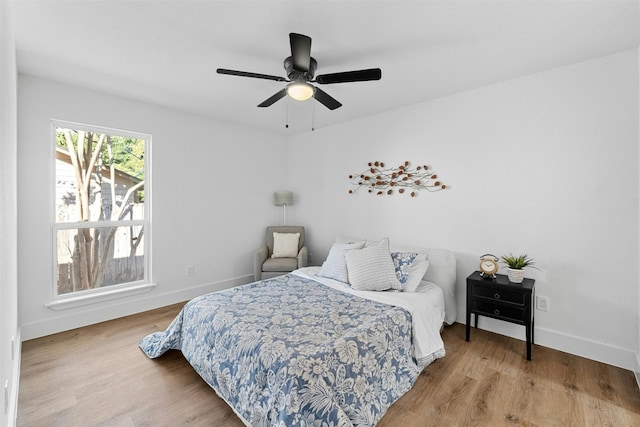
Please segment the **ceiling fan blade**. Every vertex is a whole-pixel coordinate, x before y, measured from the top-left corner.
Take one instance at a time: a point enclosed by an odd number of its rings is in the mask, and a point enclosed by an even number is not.
[[[257,78],[278,81],[280,82],[285,81],[289,81],[283,77],[263,74],[257,73],[240,71],[220,68],[218,68],[216,73],[222,74],[238,76],[243,77]]]
[[[289,33],[291,50],[294,70],[302,72],[308,72],[310,67],[311,38],[302,34]]]
[[[321,103],[330,110],[335,110],[343,105],[338,101],[319,88],[315,87],[315,91],[314,98]]]
[[[329,74],[320,75],[316,77],[316,82],[320,84],[327,84],[340,83],[353,82],[377,80],[381,79],[381,68],[371,68],[373,69],[368,69],[344,72],[333,73]]]
[[[268,107],[270,106],[279,100],[286,96],[287,92],[286,93],[286,89],[282,89],[282,90],[278,92],[257,106],[260,107]]]

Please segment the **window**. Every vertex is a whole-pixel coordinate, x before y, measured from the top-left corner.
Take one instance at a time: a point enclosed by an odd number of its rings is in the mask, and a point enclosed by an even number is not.
[[[54,257],[54,301],[102,294],[135,287],[149,282],[149,210],[148,159],[150,136],[142,134],[65,122],[54,121],[52,126],[55,151],[55,219],[53,223]]]

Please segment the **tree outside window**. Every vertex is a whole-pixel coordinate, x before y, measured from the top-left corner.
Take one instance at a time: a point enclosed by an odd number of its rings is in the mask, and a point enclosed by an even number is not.
[[[55,148],[55,217],[54,228],[55,246],[55,296],[64,296],[80,292],[98,292],[101,288],[147,281],[148,251],[145,247],[145,235],[148,231],[148,196],[145,192],[146,155],[150,137],[145,135],[62,122],[54,122]]]

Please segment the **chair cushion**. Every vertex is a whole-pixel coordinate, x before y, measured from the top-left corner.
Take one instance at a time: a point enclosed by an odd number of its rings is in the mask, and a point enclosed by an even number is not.
[[[303,226],[268,226],[266,229],[266,244],[269,250],[269,257],[273,254],[274,244],[274,232],[283,233],[300,233],[298,244],[298,252],[305,244],[305,230]]]
[[[299,251],[298,246],[299,239],[300,237],[300,233],[282,233],[274,232],[273,235],[274,241],[272,258],[291,258],[296,257]]]
[[[287,272],[292,271],[298,268],[298,262],[297,258],[269,258],[264,262],[262,267],[262,271],[275,272]]]

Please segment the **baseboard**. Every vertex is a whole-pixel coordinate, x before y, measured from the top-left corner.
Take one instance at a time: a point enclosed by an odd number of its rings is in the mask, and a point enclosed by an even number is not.
[[[203,294],[242,285],[254,281],[254,276],[251,274],[217,282],[213,282],[162,294],[158,294],[158,286],[154,291],[140,295],[95,304],[76,309],[70,309],[63,312],[58,311],[54,317],[21,324],[22,340],[27,340],[110,320],[189,300]]]
[[[536,327],[534,333],[534,338],[535,344],[604,363],[614,366],[629,370],[633,372],[639,372],[637,355],[634,351],[617,347],[607,344],[589,340],[582,338],[565,334],[555,331]],[[481,317],[479,323],[479,327],[486,330],[519,339],[524,341],[524,327],[499,321],[489,318]],[[532,353],[532,360],[535,360],[535,348]]]
[[[636,370],[636,360],[635,353],[629,349],[625,349],[607,344],[568,335],[549,330],[541,329],[536,329],[535,334],[536,343],[551,348],[590,359],[635,372]]]
[[[20,328],[17,329],[15,340],[15,345],[13,357],[13,368],[11,386],[9,393],[9,402],[7,414],[7,423],[8,427],[15,427],[17,423],[17,414],[19,390],[19,384],[21,361],[21,333]]]

